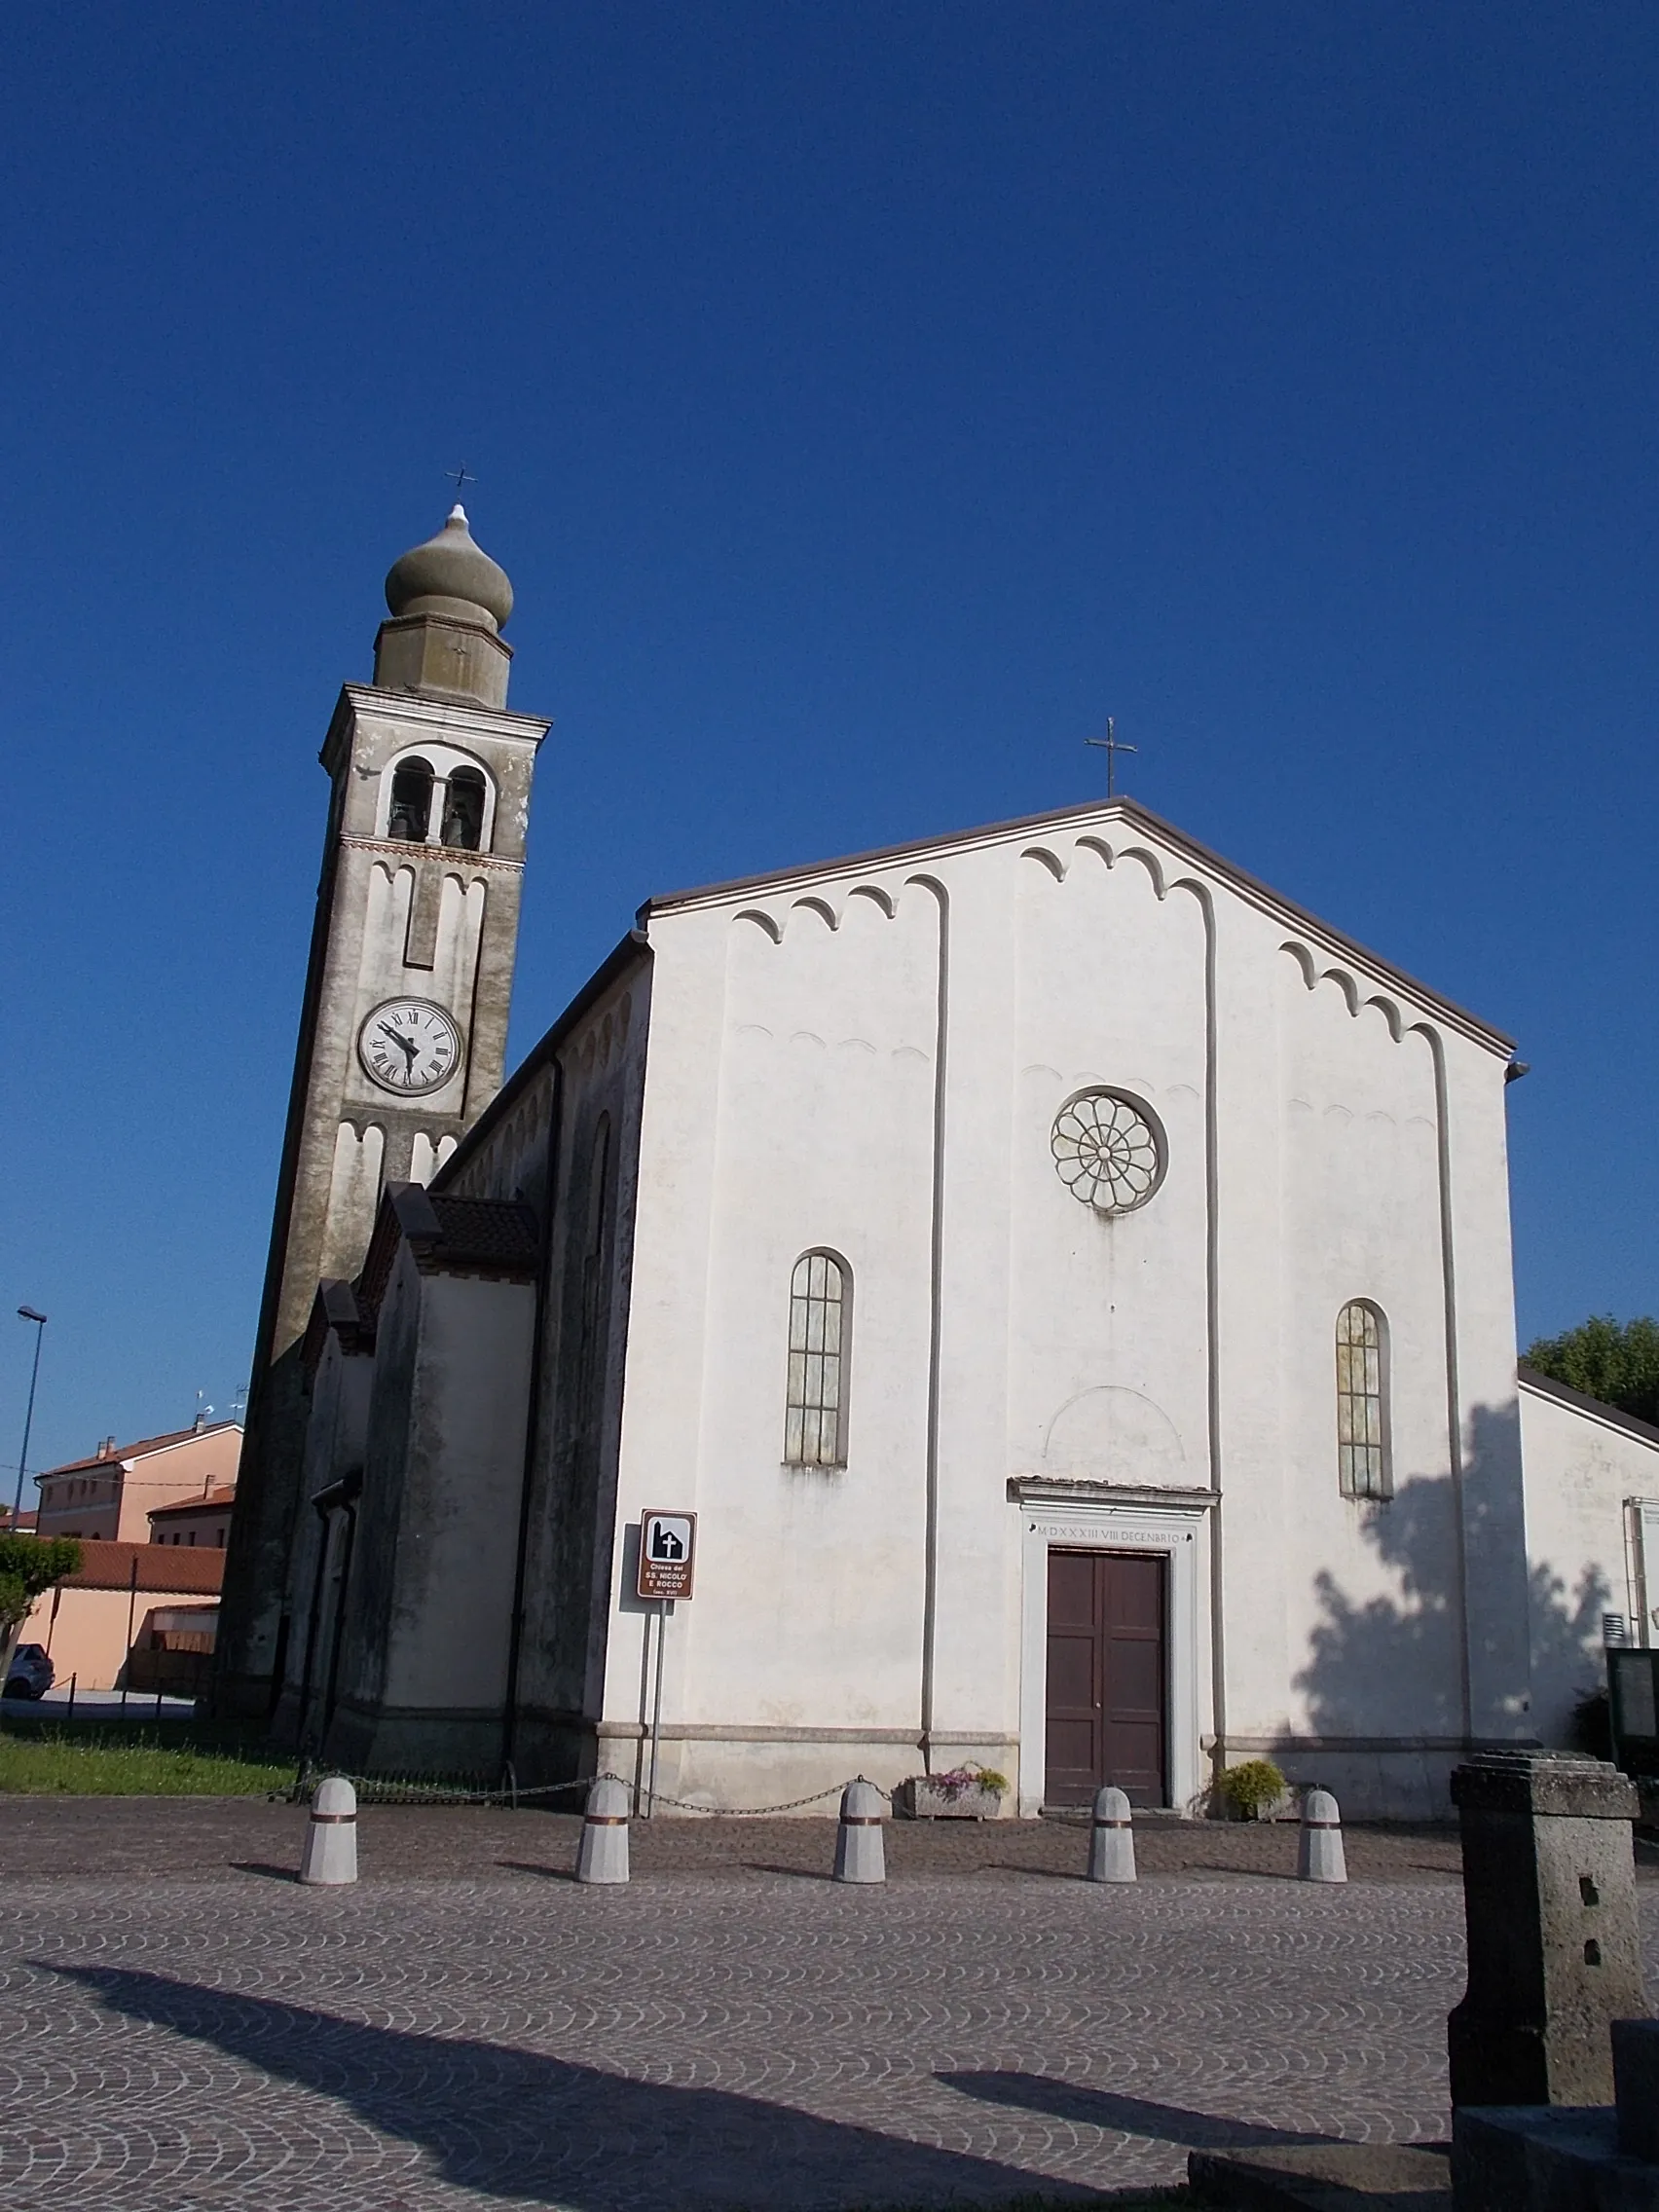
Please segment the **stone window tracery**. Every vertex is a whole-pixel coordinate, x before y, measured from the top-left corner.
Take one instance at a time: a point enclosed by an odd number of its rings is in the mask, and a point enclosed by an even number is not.
[[[1078,1200],[1102,1215],[1117,1215],[1135,1210],[1156,1193],[1163,1177],[1167,1154],[1161,1124],[1146,1102],[1125,1092],[1101,1086],[1076,1095],[1063,1106],[1051,1126],[1051,1147],[1057,1174]]]
[[[822,1249],[804,1254],[795,1264],[791,1280],[788,1388],[784,1461],[789,1466],[838,1467],[846,1465],[846,1356],[850,1311],[850,1272],[836,1256]]]
[[[1339,1478],[1343,1495],[1362,1499],[1386,1499],[1392,1495],[1387,1412],[1386,1326],[1379,1309],[1365,1300],[1354,1300],[1344,1307],[1338,1318],[1336,1338]]]

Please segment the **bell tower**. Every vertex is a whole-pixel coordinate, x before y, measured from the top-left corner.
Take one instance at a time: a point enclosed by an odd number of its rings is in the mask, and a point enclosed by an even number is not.
[[[299,1348],[319,1281],[359,1272],[387,1181],[426,1182],[497,1093],[502,1079],[532,778],[548,722],[505,709],[511,649],[499,634],[514,605],[507,574],[475,544],[460,503],[437,535],[400,557],[386,578],[388,616],[377,635],[373,684],[344,687],[319,756],[331,782],[331,796],[226,1570],[216,1659],[215,1710],[252,1717],[269,1712],[283,1670],[289,1554],[299,1498],[306,1407]]]

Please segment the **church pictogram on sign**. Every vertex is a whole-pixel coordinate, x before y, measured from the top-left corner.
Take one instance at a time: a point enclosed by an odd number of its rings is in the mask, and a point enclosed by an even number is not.
[[[659,1511],[645,1513],[642,1517],[636,1594],[643,1599],[668,1600],[688,1599],[692,1594],[696,1515]]]

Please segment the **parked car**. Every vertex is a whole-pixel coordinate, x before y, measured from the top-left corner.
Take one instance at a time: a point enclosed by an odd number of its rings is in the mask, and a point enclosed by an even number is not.
[[[52,1660],[44,1647],[36,1643],[23,1643],[18,1645],[13,1656],[4,1686],[4,1696],[38,1699],[53,1686],[55,1672]]]

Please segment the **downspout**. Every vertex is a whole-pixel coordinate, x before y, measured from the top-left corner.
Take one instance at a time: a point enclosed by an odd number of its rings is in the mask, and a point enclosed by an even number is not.
[[[343,1547],[322,1724],[318,1746],[325,1753],[334,1716],[338,1683],[338,1672],[343,1641],[350,1575],[352,1562],[358,1509],[355,1493],[344,1502],[347,1524]]]
[[[544,1217],[538,1260],[524,1460],[519,1508],[514,1586],[510,1622],[501,1752],[503,1769],[513,1765],[518,1736],[518,1714],[528,1550],[540,1422],[545,1330],[551,1273],[564,1095],[563,1067],[556,1055],[552,1063],[553,1094],[547,1138]]]
[[[1193,884],[1203,917],[1205,936],[1205,972],[1206,1076],[1205,1092],[1207,1414],[1210,1486],[1215,1499],[1210,1528],[1210,1621],[1213,1778],[1218,1781],[1227,1763],[1227,1692],[1225,1591],[1223,1568],[1223,1434],[1219,1358],[1220,1316],[1219,1243],[1219,1099],[1216,929],[1213,901],[1206,886]]]
[[[937,1638],[940,1446],[943,1282],[942,1264],[944,1155],[949,967],[949,903],[946,888],[932,877],[910,879],[933,892],[939,906],[939,949],[937,993],[930,1242],[930,1318],[925,1479],[924,1576],[920,1699],[920,1745],[925,1772],[932,1773]]]
[[[1425,1022],[1414,1025],[1429,1044],[1436,1098],[1438,1196],[1440,1224],[1446,1380],[1448,1455],[1455,1509],[1455,1567],[1459,1627],[1458,1643],[1461,1732],[1466,1746],[1472,1739],[1472,1655],[1470,1647],[1469,1567],[1459,1366],[1457,1298],[1456,1274],[1449,1100],[1443,1043],[1438,1031]]]

